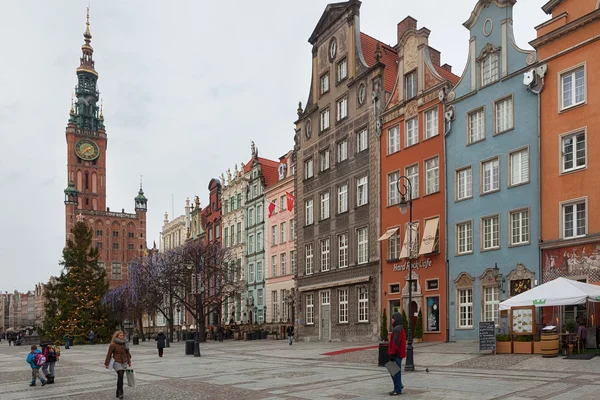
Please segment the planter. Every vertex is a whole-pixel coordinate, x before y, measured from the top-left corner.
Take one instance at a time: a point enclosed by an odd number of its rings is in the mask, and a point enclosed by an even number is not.
[[[542,354],[542,342],[540,341],[537,341],[533,342],[533,354]]]
[[[520,342],[517,341],[513,342],[513,353],[516,354],[532,354],[533,348],[532,342]]]
[[[378,356],[378,366],[385,366],[389,359],[389,357],[387,354],[389,346],[389,342],[381,342],[379,343]]]
[[[421,338],[414,338],[413,342],[416,343],[420,343],[424,340]]]
[[[513,351],[513,342],[509,341],[505,342],[502,342],[496,341],[496,353],[499,354],[511,354]]]

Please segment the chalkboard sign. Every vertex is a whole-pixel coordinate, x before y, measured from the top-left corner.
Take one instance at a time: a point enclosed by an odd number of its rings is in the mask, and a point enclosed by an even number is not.
[[[492,321],[485,322],[479,322],[479,351],[486,350],[496,351],[496,346],[495,323]]]

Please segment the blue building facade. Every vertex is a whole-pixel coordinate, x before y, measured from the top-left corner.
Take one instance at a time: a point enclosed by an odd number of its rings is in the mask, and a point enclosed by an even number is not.
[[[539,174],[538,107],[537,96],[525,87],[522,76],[536,61],[536,52],[519,49],[515,42],[512,27],[512,9],[516,0],[479,0],[469,20],[463,24],[470,32],[468,61],[460,81],[447,96],[446,117],[446,153],[447,221],[446,228],[449,289],[448,293],[450,340],[474,340],[478,338],[478,322],[495,320],[500,325],[498,302],[529,288],[539,276]]]

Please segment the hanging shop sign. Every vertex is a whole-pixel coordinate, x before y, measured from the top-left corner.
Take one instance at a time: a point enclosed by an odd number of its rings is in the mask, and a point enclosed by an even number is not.
[[[427,269],[431,267],[433,262],[430,258],[427,258],[418,260],[411,262],[411,269],[417,270],[420,269]],[[409,266],[408,262],[406,262],[402,264],[394,264],[393,269],[394,272],[408,271]]]

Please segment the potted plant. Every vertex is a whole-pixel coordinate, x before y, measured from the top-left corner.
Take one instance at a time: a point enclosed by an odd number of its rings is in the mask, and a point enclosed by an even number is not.
[[[387,318],[386,309],[383,309],[382,320],[380,334],[380,340],[378,354],[378,366],[384,366],[388,359],[387,353],[389,346],[388,339]]]
[[[563,325],[563,332],[568,334],[571,333],[575,333],[577,330],[577,325],[575,321],[573,320],[567,320]],[[573,350],[574,345],[570,342],[568,345],[568,355],[571,355]]]
[[[533,350],[533,343],[532,345],[533,336],[529,335],[519,335],[516,341],[513,342],[513,350],[514,354],[532,354]]]
[[[409,329],[408,328],[408,322],[407,315],[404,309],[403,309],[401,313],[402,319],[402,323],[405,330]]]
[[[423,334],[423,322],[422,313],[420,309],[418,313],[416,325],[414,330],[415,342],[418,343],[422,342]]]
[[[541,345],[541,337],[540,335],[536,335],[533,344],[533,354],[542,354]]]
[[[513,344],[509,335],[503,334],[499,334],[497,335],[496,336],[496,353],[499,354],[511,354],[513,349]]]

